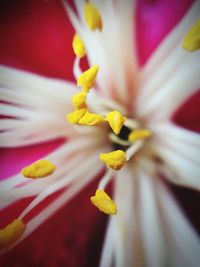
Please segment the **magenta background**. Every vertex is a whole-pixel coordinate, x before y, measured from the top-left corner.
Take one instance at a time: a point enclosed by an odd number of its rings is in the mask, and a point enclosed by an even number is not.
[[[55,0],[44,1],[40,0],[6,0],[0,2],[0,32],[2,37],[0,44],[0,63],[6,65],[48,76],[73,80],[72,72],[73,56],[71,42],[74,31],[59,1]],[[21,266],[53,267],[62,266],[75,267],[90,266],[97,267],[104,234],[105,225],[107,217],[92,207],[89,202],[89,198],[94,192],[96,188],[97,178],[92,184],[74,199],[57,212],[28,238],[10,252],[0,258],[0,266],[14,267]],[[140,65],[144,64],[163,38],[181,18],[191,4],[191,0],[138,0],[136,21],[137,25],[137,44]],[[48,153],[61,144],[62,140],[34,146],[15,149],[0,149],[1,179],[19,171],[24,166]],[[199,206],[199,194],[191,190],[172,187],[175,193],[194,226],[200,232]],[[182,126],[198,131],[200,127],[199,112],[200,95],[196,95],[178,111],[174,118]],[[18,203],[2,214],[0,218],[0,224],[3,225],[19,213],[30,200],[26,200]]]

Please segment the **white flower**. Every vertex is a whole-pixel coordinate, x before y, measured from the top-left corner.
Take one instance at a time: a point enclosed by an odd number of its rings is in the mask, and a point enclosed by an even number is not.
[[[116,172],[113,179],[114,185],[114,199],[117,205],[117,215],[110,217],[101,258],[100,267],[116,266],[120,267],[145,266],[157,267],[164,266],[185,267],[199,266],[200,256],[199,238],[181,211],[162,179],[160,173],[164,174],[169,181],[179,185],[193,188],[199,190],[200,186],[199,174],[200,168],[200,135],[173,124],[170,120],[171,116],[178,107],[200,87],[200,65],[199,54],[188,53],[181,49],[181,41],[185,33],[200,13],[200,2],[196,1],[183,19],[164,40],[142,69],[137,66],[137,59],[133,46],[134,40],[132,20],[133,1],[124,2],[119,0],[115,1],[94,1],[102,16],[103,26],[103,31],[91,32],[86,26],[83,16],[83,1],[75,0],[79,18],[64,1],[64,5],[76,30],[81,36],[85,44],[90,65],[98,64],[99,68],[97,79],[98,90],[90,92],[88,96],[88,107],[94,112],[105,114],[115,109],[121,112],[129,118],[128,123],[135,122],[151,131],[152,135],[150,139],[140,142],[138,147],[128,147],[130,159],[121,170]],[[0,145],[4,147],[14,147],[34,144],[59,137],[66,138],[66,143],[45,158],[56,164],[57,169],[50,177],[39,180],[30,181],[18,174],[0,183],[0,207],[4,208],[20,198],[30,196],[36,196],[32,203],[26,208],[20,216],[22,218],[39,203],[49,195],[63,188],[65,189],[62,194],[27,224],[24,234],[20,240],[26,237],[54,212],[88,184],[91,180],[102,168],[102,164],[98,157],[99,153],[112,151],[112,143],[109,138],[110,129],[106,127],[75,127],[65,122],[65,114],[73,110],[71,98],[78,90],[74,84],[54,79],[50,79],[6,67],[0,66],[0,90],[1,98],[4,102],[0,104],[1,115],[11,116],[1,124]],[[104,187],[111,178],[113,171],[99,183]],[[77,59],[74,66],[75,77],[80,74]],[[131,157],[137,151],[137,158]]]

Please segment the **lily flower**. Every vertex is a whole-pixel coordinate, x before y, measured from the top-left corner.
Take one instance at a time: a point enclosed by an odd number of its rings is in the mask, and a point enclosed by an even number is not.
[[[1,65],[0,70],[0,92],[1,98],[0,113],[3,117],[1,125],[0,144],[4,148],[29,146],[60,138],[64,139],[63,144],[39,161],[34,162],[29,166],[25,166],[21,172],[0,182],[0,207],[3,211],[20,199],[30,197],[34,198],[24,209],[14,221],[0,230],[0,250],[5,253],[29,235],[58,209],[80,192],[104,169],[104,174],[91,198],[91,202],[101,211],[109,215],[109,219],[100,261],[100,267],[165,266],[198,266],[200,258],[200,245],[198,236],[171,193],[165,180],[180,186],[200,190],[199,174],[200,170],[200,134],[178,126],[172,120],[173,115],[183,103],[200,89],[199,30],[200,2],[195,0],[184,16],[159,45],[146,63],[142,67],[138,62],[136,46],[136,9],[137,1],[128,0],[124,2],[120,0],[104,1],[87,1],[74,0],[75,10],[66,1],[62,1],[63,7],[71,21],[76,33],[73,40],[73,47],[76,58],[72,67],[76,83],[53,78],[45,77]],[[54,194],[53,200],[30,219],[29,215],[47,198]],[[90,66],[84,71],[80,64],[83,57],[87,57]],[[113,186],[113,195],[109,195],[107,187],[111,182]],[[189,32],[183,47],[182,42],[185,35],[192,26],[195,28]],[[188,42],[191,50],[198,50],[194,53],[186,51]]]

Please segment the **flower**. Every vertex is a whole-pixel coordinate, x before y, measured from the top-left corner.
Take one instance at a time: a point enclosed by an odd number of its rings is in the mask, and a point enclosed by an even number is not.
[[[114,110],[123,114],[128,118],[122,132],[126,132],[128,129],[147,130],[152,134],[147,139],[136,141],[135,146],[128,145],[126,155],[129,160],[114,177],[113,172],[109,171],[100,183],[99,187],[104,187],[113,177],[114,189],[114,197],[117,207],[117,215],[110,217],[100,266],[110,266],[113,260],[116,266],[141,266],[146,262],[148,266],[196,266],[198,262],[199,248],[198,239],[166,187],[158,172],[164,173],[168,179],[177,184],[199,189],[198,173],[199,135],[175,125],[169,120],[177,108],[191,95],[196,92],[199,87],[199,63],[198,56],[189,54],[181,49],[180,44],[182,37],[199,12],[199,2],[195,3],[184,19],[163,42],[142,70],[138,68],[136,57],[132,48],[132,26],[129,21],[132,14],[132,0],[126,4],[118,0],[113,6],[111,2],[97,3],[102,18],[103,32],[90,32],[84,22],[78,19],[69,6],[65,6],[77,31],[81,36],[85,44],[90,65],[98,64],[99,70],[96,79],[97,91],[92,90],[88,95],[87,104],[90,110],[103,116]],[[2,182],[1,206],[4,207],[22,197],[33,195],[38,195],[19,217],[23,219],[32,209],[37,204],[50,194],[60,189],[66,188],[54,203],[47,208],[48,213],[41,212],[36,219],[40,223],[58,206],[65,202],[87,184],[102,167],[97,154],[112,151],[113,142],[121,147],[126,145],[127,138],[115,136],[106,123],[99,127],[75,127],[68,125],[66,129],[61,118],[65,117],[65,112],[69,113],[73,111],[71,100],[72,96],[78,91],[75,85],[54,80],[46,79],[4,67],[1,67],[1,82],[4,87],[15,88],[12,93],[2,87],[2,100],[10,102],[9,107],[7,103],[2,104],[3,115],[18,116],[19,119],[8,118],[4,123],[4,129],[11,132],[2,133],[2,145],[26,145],[59,136],[68,136],[69,141],[56,151],[47,157],[58,167],[51,177],[35,181],[31,181],[19,176],[13,177]],[[27,223],[24,237],[28,235],[37,225],[35,219]],[[83,13],[82,2],[77,1],[76,5],[80,18]],[[76,76],[81,74],[76,60],[74,68]]]

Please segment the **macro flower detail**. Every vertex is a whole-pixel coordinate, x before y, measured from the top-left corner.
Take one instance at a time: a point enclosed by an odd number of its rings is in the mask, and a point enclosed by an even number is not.
[[[200,1],[195,1],[182,19],[163,40],[143,66],[139,66],[136,47],[136,24],[135,17],[137,1],[103,1],[87,1],[74,0],[76,12],[66,1],[62,1],[65,10],[73,25],[75,32],[72,44],[75,55],[73,70],[75,82],[44,77],[4,66],[0,66],[0,92],[1,96],[0,111],[3,116],[0,137],[0,145],[4,147],[18,147],[32,145],[58,138],[64,139],[63,144],[39,161],[39,175],[37,171],[37,161],[20,173],[0,181],[0,208],[5,209],[18,200],[28,197],[34,197],[13,223],[0,230],[0,247],[3,254],[23,240],[59,208],[77,194],[92,181],[97,174],[104,170],[103,175],[99,180],[95,194],[88,200],[101,211],[109,215],[107,227],[99,267],[123,266],[127,267],[140,266],[160,267],[164,266],[181,267],[198,267],[200,259],[200,244],[198,235],[182,211],[169,189],[166,181],[196,190],[200,189],[199,171],[200,137],[198,133],[178,126],[172,120],[172,116],[181,105],[200,89],[200,68],[199,51],[192,53],[185,51],[181,46],[184,36],[199,17],[200,13]],[[60,192],[49,205],[41,209],[32,219],[27,219],[28,215],[41,203],[56,192]],[[195,29],[186,39],[198,41],[199,28]],[[89,66],[83,71],[80,64],[83,57],[87,57]],[[108,196],[106,188],[112,182],[112,196]],[[43,177],[42,179],[28,179]]]
[[[185,49],[192,52],[200,49],[200,20],[197,20],[192,26],[186,34],[183,41],[182,46]]]

